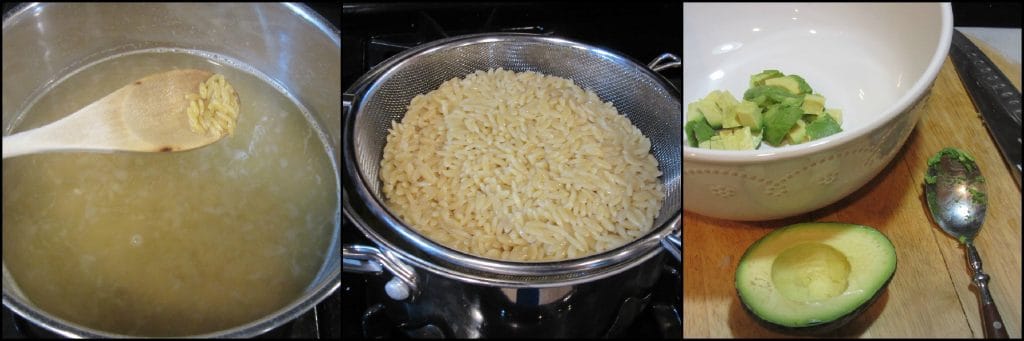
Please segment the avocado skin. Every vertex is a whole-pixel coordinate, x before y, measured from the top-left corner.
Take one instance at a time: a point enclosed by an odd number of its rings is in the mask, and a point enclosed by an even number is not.
[[[895,271],[889,277],[878,291],[868,300],[858,308],[843,316],[835,320],[814,326],[802,327],[788,327],[776,324],[761,318],[756,314],[744,303],[740,300],[741,305],[744,311],[761,325],[766,328],[780,333],[801,336],[815,336],[833,332],[847,324],[853,320],[873,305],[873,304],[887,288],[895,273]],[[737,288],[737,296],[740,292]]]
[[[849,313],[838,318],[832,321],[812,326],[802,327],[789,327],[777,324],[763,319],[755,313],[744,303],[738,286],[734,283],[738,299],[744,311],[762,326],[766,328],[780,333],[798,336],[813,336],[825,334],[835,331],[853,320],[858,316],[869,308],[881,295],[887,288],[898,269],[899,265],[898,258],[896,258],[893,271],[882,285],[871,298]],[[758,245],[766,240],[767,234],[746,249],[740,260],[744,259]],[[803,223],[790,225],[776,230],[769,233],[769,235],[780,231],[784,229],[791,228],[805,224],[834,224],[834,222],[817,222],[813,223]]]

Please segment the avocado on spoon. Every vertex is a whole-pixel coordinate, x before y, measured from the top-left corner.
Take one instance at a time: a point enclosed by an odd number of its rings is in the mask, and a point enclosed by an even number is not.
[[[981,259],[973,243],[974,239],[981,227],[986,213],[987,201],[985,181],[977,165],[971,156],[957,148],[945,148],[929,159],[925,180],[925,193],[928,207],[934,221],[941,229],[961,242],[966,250],[968,263],[973,272],[973,281],[981,296],[981,308],[985,338],[1009,338],[1005,326],[988,289],[989,276],[983,272]]]

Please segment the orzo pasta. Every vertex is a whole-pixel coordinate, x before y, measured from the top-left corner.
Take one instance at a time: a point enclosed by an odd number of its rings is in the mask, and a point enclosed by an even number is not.
[[[657,161],[651,154],[651,141],[609,102],[604,102],[593,92],[582,89],[571,80],[532,72],[515,72],[501,69],[477,72],[445,82],[438,89],[413,98],[402,121],[392,123],[384,150],[380,174],[387,206],[415,230],[438,243],[471,254],[495,259],[525,261],[550,261],[577,258],[612,249],[645,235],[651,228],[664,198]]]

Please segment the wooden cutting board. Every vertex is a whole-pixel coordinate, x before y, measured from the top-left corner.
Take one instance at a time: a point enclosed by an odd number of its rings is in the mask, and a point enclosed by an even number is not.
[[[929,221],[922,185],[927,159],[944,147],[955,146],[973,155],[986,177],[990,204],[982,231],[976,241],[986,271],[991,277],[989,285],[1011,338],[1021,338],[1021,248],[1021,194],[948,57],[925,104],[923,116],[901,151],[879,175],[861,189],[837,203],[807,214],[782,220],[752,223],[720,220],[685,211],[683,217],[683,336],[699,338],[714,337],[792,337],[764,329],[743,311],[733,283],[738,260],[748,246],[775,228],[799,222],[836,221],[872,226],[886,234],[897,248],[898,270],[888,288],[874,305],[852,322],[829,336],[842,337],[983,337],[979,311],[979,299],[971,283],[963,248]],[[1020,65],[1009,63],[992,49],[974,40],[1020,89]]]

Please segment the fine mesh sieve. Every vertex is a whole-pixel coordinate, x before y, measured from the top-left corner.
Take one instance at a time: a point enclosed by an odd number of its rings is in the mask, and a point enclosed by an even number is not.
[[[570,273],[617,265],[632,258],[648,258],[660,239],[671,233],[681,214],[680,154],[681,150],[681,107],[679,93],[669,83],[646,67],[616,53],[563,39],[527,34],[480,34],[451,38],[419,46],[383,62],[356,82],[345,128],[345,159],[353,189],[366,204],[373,217],[431,256],[452,263],[448,268],[486,277],[549,276],[556,278],[577,277]],[[604,101],[609,101],[651,141],[652,152],[662,173],[661,180],[665,193],[664,203],[648,236],[619,248],[579,259],[555,262],[525,263],[492,260],[466,254],[434,243],[405,226],[384,205],[378,171],[391,121],[401,121],[412,98],[436,89],[447,80],[464,77],[478,70],[500,68],[517,72],[532,71],[573,80],[580,87],[593,91]],[[363,231],[378,238],[394,234],[376,227]],[[396,240],[386,240],[385,244],[398,244]]]

